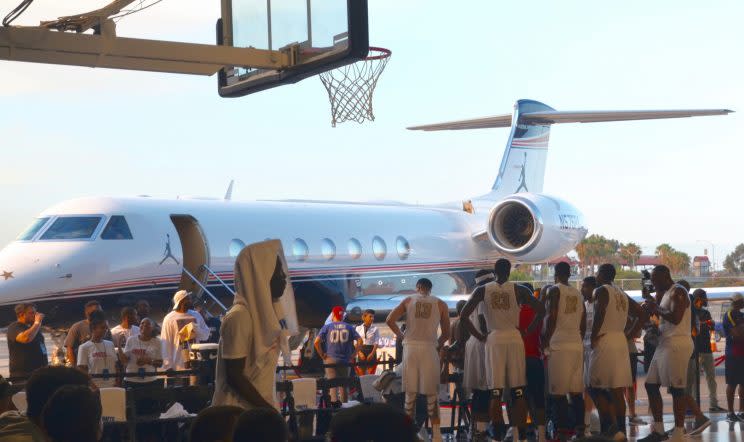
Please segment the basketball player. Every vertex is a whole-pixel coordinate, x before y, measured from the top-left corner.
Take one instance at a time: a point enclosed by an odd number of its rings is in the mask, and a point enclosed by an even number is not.
[[[584,385],[585,389],[584,394],[584,401],[585,405],[584,414],[585,435],[589,435],[589,429],[591,422],[591,414],[594,404],[590,395],[590,372],[591,344],[591,333],[594,317],[594,302],[593,293],[597,286],[597,282],[595,276],[591,276],[583,278],[581,291],[584,301],[586,324],[586,329],[583,342],[584,348]]]
[[[485,343],[486,371],[489,388],[492,392],[491,403],[491,415],[496,431],[496,440],[502,440],[506,431],[501,410],[502,395],[505,388],[509,388],[512,395],[510,421],[515,441],[523,439],[525,435],[520,435],[518,428],[526,425],[527,404],[525,400],[526,374],[524,345],[521,334],[518,329],[520,308],[521,304],[529,304],[537,313],[527,330],[528,334],[533,332],[542,320],[545,312],[544,306],[533,296],[529,289],[509,281],[511,265],[507,259],[499,259],[494,267],[497,280],[475,290],[461,313],[461,317],[473,336]],[[471,315],[482,301],[489,334],[485,335],[470,320]]]
[[[576,433],[582,435],[584,431],[583,368],[583,354],[582,337],[586,328],[585,311],[580,290],[568,285],[571,271],[569,263],[561,262],[554,267],[556,283],[547,290],[547,314],[544,341],[549,343],[548,372],[548,392],[552,396],[553,414],[557,421],[558,439],[564,441],[568,439],[569,427],[567,395],[571,394],[571,406],[575,417]]]
[[[630,359],[627,344],[628,336],[635,336],[647,319],[647,313],[626,294],[613,284],[616,272],[613,264],[601,264],[596,277],[599,286],[594,293],[594,317],[591,336],[590,380],[592,397],[598,410],[603,434],[616,440],[626,440],[624,389],[632,385],[632,378],[630,368]],[[630,314],[632,325],[626,334],[625,329]]]
[[[654,418],[653,431],[646,437],[638,441],[657,442],[667,439],[663,424],[663,404],[660,389],[661,385],[668,387],[673,399],[673,409],[675,420],[675,426],[671,436],[671,441],[681,441],[684,437],[684,421],[686,409],[685,391],[688,363],[693,351],[693,344],[690,338],[691,322],[691,303],[686,289],[672,280],[668,266],[659,265],[654,268],[651,274],[651,280],[656,291],[655,302],[651,301],[644,304],[651,314],[657,314],[660,318],[659,330],[661,334],[659,343],[649,367],[645,385],[649,400],[649,404]]]
[[[471,440],[485,440],[485,434],[486,426],[489,420],[489,408],[490,394],[485,372],[485,344],[471,335],[465,344],[463,386],[467,395],[472,393],[471,402],[474,429],[471,429]],[[496,280],[491,270],[480,270],[475,277],[476,289]],[[478,324],[478,328],[483,334],[487,333],[485,318],[482,312],[483,303],[471,316],[471,320]],[[464,323],[460,324],[466,327]]]
[[[432,283],[429,279],[423,278],[416,283],[417,294],[406,298],[389,313],[386,322],[390,329],[403,344],[402,381],[405,394],[405,410],[413,420],[417,393],[427,396],[427,410],[432,426],[432,442],[441,442],[439,407],[437,395],[440,377],[439,369],[440,365],[439,351],[450,336],[449,311],[447,305],[437,297],[431,296]],[[406,316],[406,331],[403,335],[396,322],[405,314]],[[441,328],[441,334],[437,337],[437,328]]]

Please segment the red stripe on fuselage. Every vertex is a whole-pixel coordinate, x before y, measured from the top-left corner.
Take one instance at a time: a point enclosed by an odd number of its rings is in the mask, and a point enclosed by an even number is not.
[[[472,261],[468,262],[450,262],[376,266],[340,267],[330,267],[289,270],[290,277],[322,276],[343,275],[351,273],[383,273],[395,271],[438,270],[436,269],[449,270],[459,268],[469,268],[490,265],[491,261]],[[144,285],[150,285],[155,286],[163,284],[174,283],[180,281],[181,275],[163,276],[119,281],[61,292],[58,295],[72,295],[84,292],[100,291]],[[234,279],[234,272],[216,272],[221,279]],[[213,275],[209,275],[209,281],[216,281]]]

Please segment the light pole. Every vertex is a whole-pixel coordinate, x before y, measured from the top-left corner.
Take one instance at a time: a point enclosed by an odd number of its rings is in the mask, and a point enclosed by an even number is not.
[[[710,245],[712,250],[712,258],[711,269],[711,273],[715,271],[716,265],[715,250],[715,246],[713,242],[709,240],[699,240],[701,239],[695,241],[699,242],[706,243]]]

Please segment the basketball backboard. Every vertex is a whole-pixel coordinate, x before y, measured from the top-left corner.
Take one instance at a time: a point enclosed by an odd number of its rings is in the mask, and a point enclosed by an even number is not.
[[[294,83],[305,78],[357,61],[367,56],[369,49],[367,0],[222,0],[222,16],[217,25],[218,45],[285,52],[291,61],[290,66],[282,69],[258,69],[241,66],[227,66],[219,72],[218,81],[219,94],[224,97],[238,97],[284,84]]]

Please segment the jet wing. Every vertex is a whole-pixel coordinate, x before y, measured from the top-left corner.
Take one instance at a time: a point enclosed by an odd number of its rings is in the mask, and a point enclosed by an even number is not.
[[[635,110],[613,111],[548,111],[523,113],[519,115],[519,123],[539,124],[583,123],[640,120],[680,118],[702,116],[725,115],[734,111],[727,109],[694,109],[690,110]],[[489,117],[463,120],[408,127],[409,130],[437,131],[442,130],[459,130],[510,127],[512,123],[512,114],[506,114]]]

